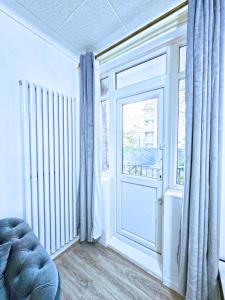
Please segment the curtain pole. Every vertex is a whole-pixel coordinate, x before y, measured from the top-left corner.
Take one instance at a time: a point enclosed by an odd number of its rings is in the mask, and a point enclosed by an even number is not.
[[[181,9],[188,5],[188,0],[185,0],[185,1],[176,6],[170,10],[163,14],[157,18],[151,21],[142,27],[125,37],[107,48],[101,51],[95,55],[95,58],[98,58],[103,55],[112,50],[118,46],[124,43],[132,38],[146,30],[155,25],[166,18],[175,13]]]

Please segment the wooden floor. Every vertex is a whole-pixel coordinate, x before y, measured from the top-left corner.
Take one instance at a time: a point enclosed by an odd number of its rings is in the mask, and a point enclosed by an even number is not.
[[[55,260],[61,277],[61,284],[62,300],[74,300],[78,299],[89,300],[95,299],[108,300],[112,299],[125,300],[130,300],[134,299],[143,300],[152,299],[156,300],[161,299],[180,299],[182,298],[165,287],[159,281],[125,259],[113,251],[104,247],[99,244],[94,245],[85,243],[77,243],[62,254]]]

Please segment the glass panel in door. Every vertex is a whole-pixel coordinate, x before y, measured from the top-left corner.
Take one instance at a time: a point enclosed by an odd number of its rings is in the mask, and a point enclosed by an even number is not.
[[[132,103],[124,104],[123,107],[123,157],[122,164],[123,174],[153,178],[158,179],[158,132],[158,98],[154,98]]]

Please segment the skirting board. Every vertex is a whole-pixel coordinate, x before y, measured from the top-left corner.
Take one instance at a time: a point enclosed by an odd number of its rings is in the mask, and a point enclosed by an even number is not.
[[[164,285],[169,288],[173,290],[179,294],[181,295],[180,291],[178,289],[177,285],[174,284],[171,280],[163,279],[163,285]]]
[[[98,243],[107,248],[108,247],[108,243],[103,239],[101,237],[98,241]]]
[[[51,257],[53,260],[57,258],[57,257],[68,249],[68,248],[72,246],[79,241],[80,237],[78,236],[70,242],[68,243],[57,251],[51,255]]]
[[[136,249],[130,245],[129,245],[115,237],[112,237],[109,243],[108,247],[138,266],[151,275],[152,275],[162,281],[162,268],[160,262],[155,258],[148,255],[137,249]]]

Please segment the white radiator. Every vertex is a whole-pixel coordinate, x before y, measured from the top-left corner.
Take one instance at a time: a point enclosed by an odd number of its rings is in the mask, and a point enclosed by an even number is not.
[[[24,80],[20,81],[22,113],[23,145],[24,196],[25,214],[25,218],[39,238],[41,243],[46,249],[51,255],[70,242],[77,236],[76,225],[76,144],[75,139],[76,135],[75,126],[75,99]]]

